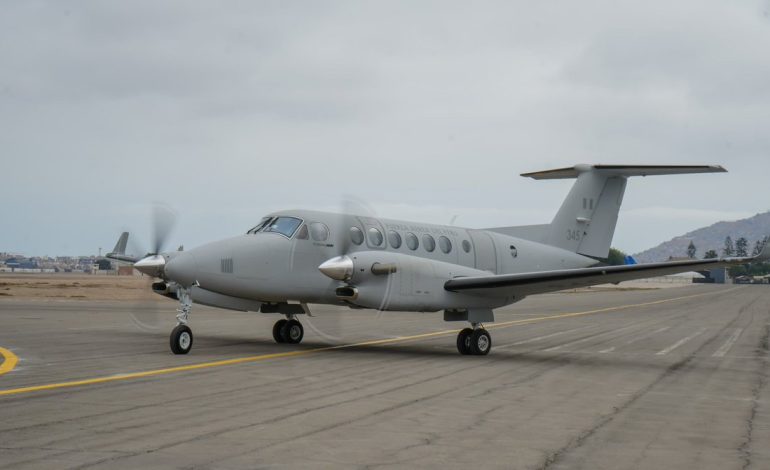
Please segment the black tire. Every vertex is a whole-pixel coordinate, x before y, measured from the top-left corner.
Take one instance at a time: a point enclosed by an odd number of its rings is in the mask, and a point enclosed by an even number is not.
[[[281,319],[274,324],[272,332],[274,340],[278,343],[285,343],[284,339],[281,333],[283,328],[286,324],[289,321],[285,319]]]
[[[490,334],[486,330],[482,329],[475,329],[470,338],[470,345],[471,353],[475,355],[485,355],[489,354],[492,346],[492,342]]]
[[[474,331],[470,328],[465,328],[458,333],[457,340],[457,348],[460,354],[465,355],[471,354],[470,343],[470,337]]]
[[[299,321],[293,319],[288,321],[283,326],[280,332],[283,342],[291,344],[297,344],[301,342],[304,336],[304,329],[302,325]]]
[[[193,335],[191,329],[186,325],[177,325],[172,331],[170,337],[170,347],[173,353],[178,355],[181,354],[187,354],[191,349],[193,342]]]

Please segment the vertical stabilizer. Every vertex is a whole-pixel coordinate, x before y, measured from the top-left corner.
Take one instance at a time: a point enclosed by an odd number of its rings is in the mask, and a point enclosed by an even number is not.
[[[553,220],[544,239],[545,243],[587,256],[597,258],[607,258],[616,226],[620,207],[622,203],[628,177],[638,176],[726,172],[721,166],[639,166],[617,165],[583,165],[573,167],[523,174],[534,179],[562,179],[577,178],[575,183]]]

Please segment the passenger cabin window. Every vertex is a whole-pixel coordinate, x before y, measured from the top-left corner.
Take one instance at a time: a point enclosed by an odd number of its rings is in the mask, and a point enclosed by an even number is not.
[[[412,251],[416,250],[419,246],[419,242],[417,236],[413,233],[409,232],[405,234],[406,243],[407,247]]]
[[[278,233],[290,239],[302,222],[300,219],[292,217],[277,217],[271,221],[269,225],[262,231],[267,232],[273,232]]]
[[[445,236],[440,236],[438,240],[439,246],[442,252],[446,254],[450,253],[450,252],[452,248],[452,244],[450,240]]]
[[[469,253],[471,250],[471,243],[467,240],[463,240],[462,243],[462,247],[464,252]]]
[[[350,229],[350,233],[351,241],[356,245],[360,245],[363,243],[364,239],[364,235],[362,231],[357,227],[351,227]]]
[[[381,232],[376,228],[372,227],[368,229],[369,242],[374,246],[381,246],[383,242],[383,236]]]
[[[298,232],[296,239],[306,240],[309,238],[308,229],[307,225],[302,225],[302,226]]]
[[[392,248],[396,249],[400,248],[400,247],[402,243],[402,239],[399,233],[395,231],[392,230],[388,232],[388,242]]]
[[[435,240],[432,236],[428,234],[424,234],[422,238],[423,243],[425,250],[429,252],[433,252],[435,249],[435,244],[436,246]]]
[[[313,240],[318,241],[326,241],[329,236],[329,231],[328,227],[324,224],[319,222],[314,222],[310,224],[310,233]]]

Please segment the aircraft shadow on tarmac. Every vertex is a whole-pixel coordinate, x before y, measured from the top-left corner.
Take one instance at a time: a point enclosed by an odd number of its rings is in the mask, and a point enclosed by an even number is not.
[[[490,356],[458,356],[453,344],[454,336],[447,336],[446,347],[436,347],[436,343],[430,344],[402,343],[346,346],[345,342],[336,343],[308,340],[303,341],[300,345],[280,345],[267,338],[239,338],[232,336],[221,336],[208,334],[205,338],[196,339],[197,345],[196,351],[187,357],[193,360],[197,355],[201,361],[209,361],[219,353],[223,353],[218,359],[224,360],[242,357],[345,346],[335,350],[319,351],[319,355],[325,354],[346,355],[352,359],[358,358],[362,359],[387,356],[406,359],[423,358],[427,359],[444,358],[454,361],[475,361],[481,364],[489,363],[532,364],[545,363],[569,366],[597,368],[611,368],[660,370],[671,367],[671,361],[663,361],[653,354],[603,354],[584,352],[565,351],[557,353],[538,350],[510,350],[504,349],[494,350]],[[165,340],[165,334],[138,332],[113,332],[113,335],[123,336],[134,339],[138,336],[149,338],[161,337]],[[160,341],[158,350],[135,352],[167,355],[165,348],[165,341]],[[702,370],[716,369],[717,365],[701,364],[697,367]],[[691,356],[681,356],[676,363],[681,363]],[[290,360],[303,360],[301,356]]]

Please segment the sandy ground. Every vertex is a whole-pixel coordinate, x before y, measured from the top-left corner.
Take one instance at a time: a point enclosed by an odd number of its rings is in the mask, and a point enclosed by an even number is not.
[[[153,300],[158,296],[153,294],[150,289],[151,279],[147,277],[131,276],[86,275],[68,273],[46,274],[10,274],[2,273],[0,277],[0,298],[18,298],[92,300]]]

